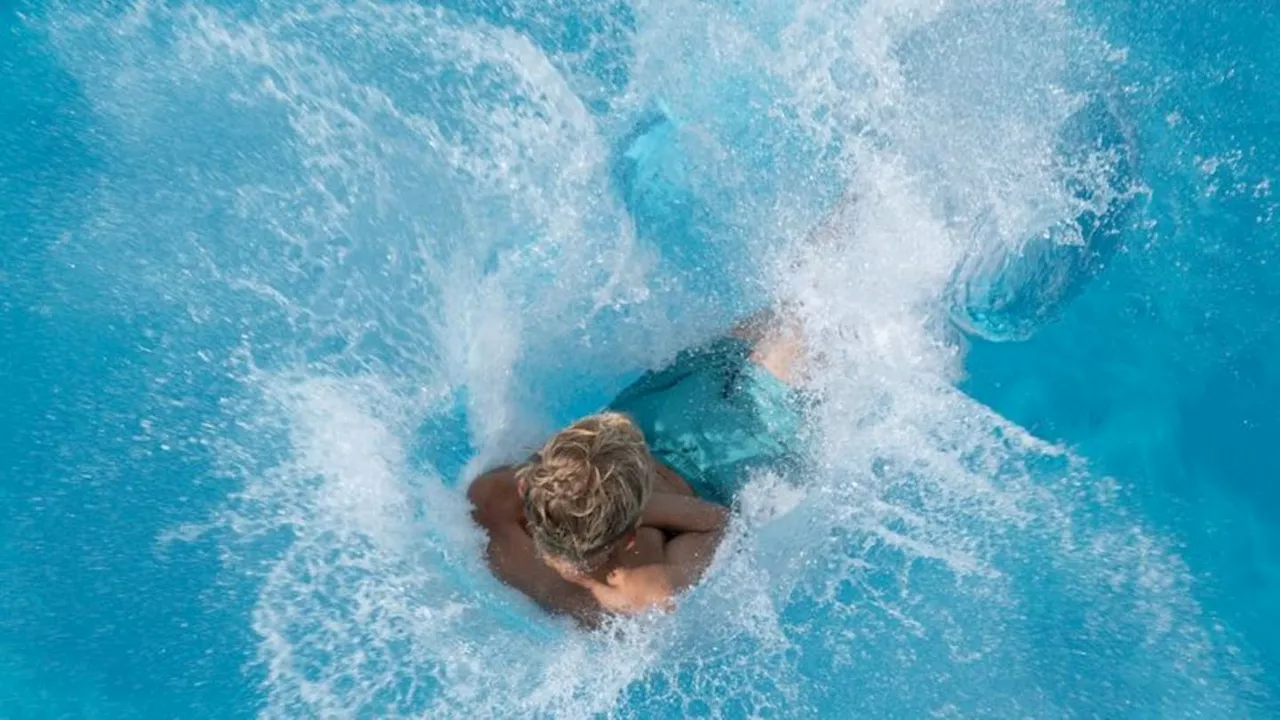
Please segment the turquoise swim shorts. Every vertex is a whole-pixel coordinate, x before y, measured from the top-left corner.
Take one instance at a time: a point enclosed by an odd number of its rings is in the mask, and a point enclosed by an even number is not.
[[[805,403],[802,395],[750,359],[751,344],[736,338],[722,338],[706,346],[682,352],[673,363],[661,370],[647,373],[619,394],[609,408],[631,416],[643,432],[654,456],[686,479],[699,497],[729,505],[755,468],[783,470],[794,465],[801,454]]]

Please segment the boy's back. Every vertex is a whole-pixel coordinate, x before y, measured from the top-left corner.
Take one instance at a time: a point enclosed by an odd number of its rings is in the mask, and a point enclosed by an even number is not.
[[[589,563],[574,563],[539,552],[529,525],[515,468],[498,468],[474,480],[468,492],[474,506],[473,518],[489,533],[488,560],[499,578],[528,595],[549,611],[570,614],[583,623],[594,624],[605,614],[634,614],[668,607],[676,594],[695,582],[710,561],[728,515],[724,508],[695,499],[687,484],[667,468],[655,464],[652,494],[643,514],[628,534]]]

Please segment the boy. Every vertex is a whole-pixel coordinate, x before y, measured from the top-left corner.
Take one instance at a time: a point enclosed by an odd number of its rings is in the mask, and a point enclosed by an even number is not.
[[[709,565],[728,521],[726,505],[752,468],[777,464],[796,455],[802,418],[799,398],[789,386],[802,355],[798,327],[766,312],[738,327],[730,336],[699,349],[684,352],[667,368],[644,376],[616,398],[607,411],[580,420],[551,438],[539,452],[521,466],[497,468],[474,480],[468,491],[475,521],[489,533],[487,558],[495,574],[551,612],[568,614],[590,626],[607,614],[634,614],[672,607],[676,596],[696,583]]]

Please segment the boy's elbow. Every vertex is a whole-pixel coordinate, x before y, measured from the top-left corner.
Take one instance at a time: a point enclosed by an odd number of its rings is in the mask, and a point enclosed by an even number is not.
[[[491,474],[476,478],[467,489],[466,495],[472,507],[471,514],[474,521],[482,527],[488,530],[492,530],[494,525],[498,523],[499,517],[497,497],[495,493],[497,489],[497,478]]]
[[[466,495],[473,507],[479,508],[484,504],[483,501],[487,493],[488,479],[482,476],[477,478],[471,482],[466,491]]]
[[[652,608],[665,612],[671,612],[675,610],[678,598],[687,587],[680,582],[680,578],[675,577],[676,573],[669,572],[664,574],[663,580],[652,588],[648,604]]]
[[[723,535],[727,530],[730,523],[731,514],[729,509],[719,505],[715,505],[716,510],[713,525],[711,532],[717,535]]]

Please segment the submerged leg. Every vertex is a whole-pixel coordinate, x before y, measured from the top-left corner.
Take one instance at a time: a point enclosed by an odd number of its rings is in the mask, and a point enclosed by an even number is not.
[[[804,381],[807,367],[811,358],[807,349],[803,326],[796,308],[786,302],[778,306],[758,312],[737,325],[732,331],[732,335],[751,344],[753,349],[750,359],[787,384],[794,385]],[[850,223],[850,214],[856,210],[857,196],[848,188],[829,212],[809,233],[800,247],[829,249],[833,245],[842,241]]]
[[[753,349],[749,358],[788,385],[802,381],[806,355],[803,330],[800,322],[794,314],[785,308],[771,309],[758,312],[733,328],[732,335],[751,344]]]

